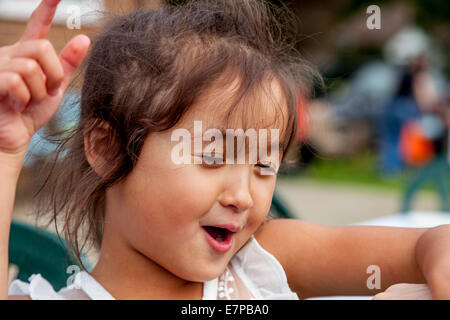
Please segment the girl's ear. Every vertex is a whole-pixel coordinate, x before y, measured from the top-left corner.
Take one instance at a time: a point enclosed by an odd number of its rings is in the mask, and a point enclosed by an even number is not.
[[[108,156],[108,145],[110,141],[109,138],[111,134],[111,130],[109,125],[105,122],[101,120],[89,133],[85,134],[84,139],[85,152],[86,158],[89,163],[91,167],[99,176],[104,177],[107,169],[107,163],[110,159]]]

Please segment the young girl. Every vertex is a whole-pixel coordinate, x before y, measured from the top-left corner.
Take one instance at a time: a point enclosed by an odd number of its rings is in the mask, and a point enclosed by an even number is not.
[[[114,19],[94,42],[88,58],[81,95],[81,114],[78,126],[63,140],[54,163],[54,169],[44,187],[46,197],[40,204],[38,213],[50,210],[55,220],[62,221],[66,237],[78,254],[89,239],[100,246],[99,260],[92,271],[78,273],[73,284],[57,292],[39,275],[32,276],[29,283],[16,280],[9,288],[9,298],[47,299],[292,299],[331,295],[373,295],[396,283],[428,283],[434,298],[450,298],[450,227],[442,226],[431,229],[411,229],[380,227],[343,227],[323,226],[296,220],[275,219],[266,221],[275,185],[279,159],[269,156],[238,164],[220,161],[235,153],[227,147],[211,156],[203,149],[182,150],[194,164],[174,162],[175,130],[191,133],[194,143],[198,136],[194,126],[201,121],[203,138],[208,128],[224,131],[228,129],[269,129],[278,138],[281,158],[295,134],[297,94],[310,71],[296,56],[274,16],[279,14],[259,0],[229,0],[224,1],[194,1],[180,7],[166,7],[158,11],[141,11]],[[8,238],[16,184],[30,139],[55,113],[71,77],[88,51],[89,39],[82,35],[71,40],[58,56],[45,38],[59,0],[43,0],[32,16],[21,41],[0,49],[0,273],[1,298],[8,298]],[[382,285],[374,290],[368,284],[368,266],[379,266]]]

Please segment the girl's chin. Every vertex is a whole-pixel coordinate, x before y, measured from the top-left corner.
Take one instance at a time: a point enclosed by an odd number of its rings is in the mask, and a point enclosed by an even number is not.
[[[225,270],[226,266],[224,265],[214,265],[207,269],[207,268],[200,266],[199,265],[198,273],[186,275],[182,278],[186,280],[186,281],[197,282],[203,282],[210,281],[214,279],[219,277]]]

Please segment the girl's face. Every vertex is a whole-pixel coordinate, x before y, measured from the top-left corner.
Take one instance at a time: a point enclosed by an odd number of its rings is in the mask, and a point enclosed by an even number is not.
[[[228,110],[221,110],[217,103],[219,97],[215,94],[214,99],[203,99],[190,108],[174,128],[161,132],[148,134],[136,166],[124,181],[109,189],[107,195],[107,223],[114,224],[114,228],[127,243],[139,252],[173,274],[185,280],[199,282],[214,279],[222,273],[231,258],[249,239],[263,222],[269,211],[277,175],[262,175],[260,164],[177,164],[172,161],[172,149],[177,142],[171,142],[172,131],[181,128],[189,129],[193,138],[193,120],[202,121],[203,132],[208,128],[215,128],[214,119],[220,119],[220,115]],[[231,247],[227,250],[218,251],[211,243],[204,226],[227,226],[237,228],[231,236]],[[278,116],[272,105],[261,106],[261,113],[270,118]],[[193,157],[198,156],[192,150]]]

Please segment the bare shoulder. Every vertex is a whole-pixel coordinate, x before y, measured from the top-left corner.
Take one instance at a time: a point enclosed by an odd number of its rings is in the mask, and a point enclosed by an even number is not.
[[[265,222],[258,230],[254,237],[262,247],[270,253],[285,267],[286,263],[286,258],[284,254],[283,246],[279,244],[285,234],[289,230],[289,226],[291,222],[287,219],[273,219]]]
[[[9,297],[8,295],[8,300],[30,300],[32,299],[28,296],[24,295],[10,295]]]
[[[291,247],[293,244],[298,249],[302,247],[308,248],[317,237],[323,238],[325,236],[331,234],[336,227],[321,225],[300,220],[292,219],[273,219],[265,222],[255,235],[256,239],[261,246],[276,257],[284,267],[288,259],[288,255],[292,248]]]
[[[255,238],[261,246],[275,257],[281,264],[286,274],[290,288],[298,294],[300,298],[304,298],[310,295],[304,284],[309,281],[305,280],[310,278],[313,271],[314,261],[320,260],[319,258],[325,254],[324,251],[328,249],[339,231],[339,228],[332,226],[327,226],[294,219],[275,219],[265,222],[255,235]]]

